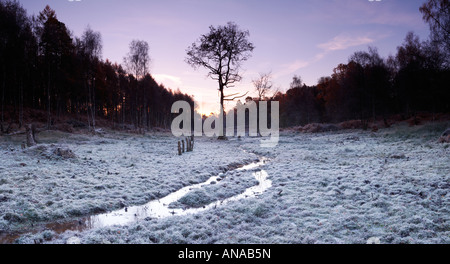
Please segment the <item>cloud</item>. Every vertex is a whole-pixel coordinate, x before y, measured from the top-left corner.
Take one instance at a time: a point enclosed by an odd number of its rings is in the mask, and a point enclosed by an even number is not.
[[[273,75],[274,78],[276,78],[294,73],[300,69],[308,66],[310,63],[309,61],[297,60],[294,61],[290,63],[281,65],[280,69],[276,71]]]
[[[182,84],[181,78],[174,76],[166,74],[152,74],[152,77],[159,83],[161,83],[170,86],[172,85],[181,86]]]
[[[305,67],[310,63],[306,61],[297,60],[292,63],[285,65],[287,66],[286,69],[288,71],[291,73],[297,71],[297,70]]]
[[[318,49],[319,47],[323,51],[315,55],[314,59],[310,63],[316,62],[320,60],[325,57],[329,53],[335,51],[348,49],[349,48],[363,45],[367,45],[374,42],[378,39],[384,38],[388,35],[384,34],[386,35],[381,35],[375,38],[367,36],[359,36],[339,35],[335,37],[331,40],[327,42],[317,45]]]
[[[384,38],[386,36],[379,36],[375,38],[371,37],[367,35],[363,36],[353,36],[341,34],[335,37],[329,41],[324,43],[318,44],[317,47],[323,51],[318,53],[308,60],[296,60],[290,63],[281,65],[280,69],[275,72],[273,77],[276,78],[287,75],[290,75],[301,69],[306,67],[313,63],[317,62],[324,58],[328,53],[340,50],[344,50],[349,48],[358,46],[363,45],[367,45],[374,42],[375,40],[380,38]]]
[[[317,10],[322,10],[320,17],[314,11],[307,15],[308,20],[331,23],[339,23],[343,22],[349,25],[370,25],[374,24],[396,26],[405,26],[409,28],[414,27],[421,27],[424,25],[421,14],[418,11],[420,5],[419,1],[391,1],[385,0],[379,1],[357,0],[335,0],[331,1],[313,1],[316,6],[320,6]]]
[[[361,36],[355,37],[342,35],[338,35],[331,40],[325,43],[320,44],[317,46],[325,51],[325,52],[341,50],[344,50],[348,48],[362,45],[366,45],[371,43],[375,41],[375,40],[366,36]]]

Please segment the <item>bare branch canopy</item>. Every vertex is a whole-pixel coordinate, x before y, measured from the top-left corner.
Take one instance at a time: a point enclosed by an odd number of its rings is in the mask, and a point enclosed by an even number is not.
[[[219,82],[220,100],[222,109],[225,97],[223,93],[224,88],[232,87],[234,83],[239,82],[242,78],[239,72],[241,63],[249,59],[255,46],[248,40],[250,34],[248,30],[240,30],[237,24],[233,22],[229,22],[224,26],[215,27],[211,25],[209,33],[203,35],[187,49],[187,55],[186,62],[195,69],[202,67],[208,69],[208,76]]]

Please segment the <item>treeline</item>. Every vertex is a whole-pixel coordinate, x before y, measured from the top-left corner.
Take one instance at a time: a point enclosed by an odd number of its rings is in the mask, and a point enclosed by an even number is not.
[[[91,129],[95,129],[97,118],[109,120],[114,127],[124,127],[131,124],[136,128],[169,127],[172,120],[171,107],[176,100],[188,101],[193,107],[193,98],[178,91],[174,92],[157,83],[149,73],[150,56],[148,44],[144,41],[135,40],[130,43],[130,52],[125,56],[123,64],[114,64],[101,58],[102,47],[101,34],[87,27],[80,37],[73,36],[65,24],[58,20],[56,13],[48,6],[37,16],[29,17],[18,1],[0,0],[0,101],[1,105],[0,132],[5,132],[7,124],[17,123],[19,127],[23,127],[28,109],[47,113],[43,119],[48,129],[54,126],[56,121],[68,115],[82,121]],[[277,93],[267,100],[280,101],[280,125],[284,127],[302,125],[317,122],[337,122],[356,119],[366,123],[372,120],[385,119],[394,114],[400,114],[407,118],[414,117],[418,112],[450,113],[450,28],[449,2],[444,0],[429,1],[420,8],[426,22],[430,24],[431,35],[429,40],[421,41],[412,32],[407,35],[403,44],[397,48],[396,54],[383,59],[373,46],[367,51],[354,52],[346,63],[337,65],[331,76],[322,77],[315,86],[305,86],[299,76],[295,76],[287,93]],[[271,86],[267,74],[254,83],[261,100]]]
[[[100,33],[87,28],[81,37],[73,36],[65,24],[58,20],[56,13],[48,6],[36,17],[29,17],[24,9],[17,1],[0,1],[0,81],[1,111],[0,128],[3,133],[6,129],[6,124],[17,123],[21,128],[24,124],[24,113],[26,109],[45,111],[47,128],[52,127],[59,118],[68,115],[84,121],[91,129],[95,129],[96,118],[108,119],[115,127],[125,126],[131,124],[135,127],[170,127],[172,103],[178,100],[185,100],[193,104],[193,98],[178,91],[174,92],[157,83],[148,72],[148,66],[150,59],[148,55],[148,44],[143,41],[133,41],[130,45],[130,52],[124,61],[124,66],[101,60],[102,45]]]
[[[450,113],[450,74],[448,60],[449,53],[432,41],[420,42],[419,38],[412,33],[408,33],[403,44],[397,48],[397,54],[386,59],[380,57],[376,48],[370,46],[368,51],[362,51],[354,53],[346,64],[339,64],[333,71],[331,76],[320,78],[317,85],[309,86],[302,84],[300,77],[295,76],[289,90],[285,93],[278,93],[272,99],[280,102],[280,120],[282,126],[290,126],[303,125],[315,122],[339,122],[347,120],[360,120],[364,123],[379,119],[386,120],[390,115],[401,114],[405,119],[415,117],[418,112],[439,113]]]
[[[300,77],[294,76],[290,89],[285,94],[277,93],[271,100],[280,101],[280,121],[282,126],[290,126],[303,125],[315,122],[338,122],[348,120],[360,120],[365,126],[369,121],[384,120],[386,127],[388,117],[399,113],[405,119],[412,118],[416,121],[416,116],[419,112],[436,113],[450,113],[450,2],[446,0],[429,0],[420,7],[424,21],[429,24],[431,33],[428,40],[422,41],[412,32],[408,33],[402,45],[397,48],[396,54],[383,59],[375,47],[369,47],[369,51],[359,51],[351,55],[347,63],[338,65],[330,76],[320,78],[317,85],[307,86],[303,84]]]

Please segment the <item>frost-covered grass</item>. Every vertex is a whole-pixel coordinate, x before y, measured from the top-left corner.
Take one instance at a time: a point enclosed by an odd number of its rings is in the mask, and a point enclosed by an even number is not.
[[[246,163],[258,157],[244,153],[235,146],[209,139],[199,139],[193,152],[186,153],[181,156],[177,156],[177,139],[170,134],[165,134],[142,136],[133,136],[111,132],[104,136],[89,136],[77,134],[67,134],[53,131],[40,133],[37,139],[42,143],[37,146],[23,150],[20,146],[20,138],[0,138],[0,152],[2,156],[0,160],[0,231],[8,231],[25,228],[33,224],[109,211],[131,205],[138,205],[164,196],[185,186],[205,181],[211,176],[227,170],[228,166],[236,166],[236,163]],[[56,149],[71,150],[76,158],[66,158],[57,154]],[[224,151],[226,155],[216,149]]]
[[[193,190],[182,197],[178,201],[174,202],[169,205],[170,208],[197,208],[205,206],[214,202],[224,200],[242,193],[247,189],[258,184],[258,182],[253,175],[251,171],[247,171],[241,172],[237,171],[233,171],[229,173],[220,173],[217,181],[213,181],[211,184],[200,189]]]
[[[225,142],[199,138],[194,152],[180,157],[186,158],[190,155],[199,155],[194,164],[173,162],[181,159],[172,153],[174,149],[165,149],[166,142],[176,142],[172,137],[105,139],[112,143],[91,146],[93,153],[85,154],[87,147],[104,138],[88,140],[89,144],[76,146],[69,145],[77,156],[78,161],[58,160],[40,161],[53,164],[55,171],[69,169],[77,170],[77,177],[96,182],[92,185],[79,183],[75,185],[93,198],[81,198],[80,208],[90,207],[92,200],[102,203],[115,202],[139,203],[153,197],[145,195],[146,191],[157,190],[166,194],[185,185],[200,182],[234,162],[241,163],[245,160],[254,160],[255,156],[248,153],[257,153],[272,159],[264,167],[272,181],[272,187],[260,196],[239,200],[197,214],[139,221],[128,226],[115,226],[80,232],[68,231],[60,236],[50,232],[23,236],[16,242],[33,243],[37,240],[46,243],[64,243],[73,236],[79,237],[82,243],[365,243],[371,237],[379,238],[382,243],[450,243],[450,147],[436,141],[449,123],[415,127],[398,126],[375,133],[357,130],[314,134],[288,132],[282,133],[278,147],[271,149],[260,148],[258,139],[229,140]],[[14,191],[0,194],[9,197],[5,202],[0,202],[1,213],[13,206],[20,208],[20,192],[31,191],[27,205],[34,205],[29,199],[36,199],[41,205],[47,198],[57,202],[60,198],[50,193],[58,193],[63,198],[59,205],[65,209],[53,208],[58,211],[67,212],[77,200],[66,193],[70,188],[63,189],[65,176],[60,182],[56,172],[45,178],[33,188],[19,181],[38,183],[33,177],[25,181],[19,171],[27,172],[30,167],[8,167],[0,164],[1,179],[8,181],[0,185],[0,190]],[[191,193],[185,196],[185,205],[200,206],[222,195],[233,195],[222,186],[234,177],[226,177],[223,181]],[[108,164],[105,169],[119,172],[115,189],[96,190],[101,180],[89,174],[102,168],[100,158]],[[8,164],[16,164],[30,159],[27,152],[11,151],[2,146],[2,152],[8,152]],[[149,166],[156,171],[154,178],[161,185],[152,185],[139,178]],[[108,147],[123,152],[117,157],[95,149]],[[57,183],[49,194],[45,194],[45,189],[52,181]],[[20,184],[3,177],[6,169]],[[144,152],[140,150],[143,144],[154,147]],[[36,210],[38,216],[44,216],[48,210]],[[7,228],[15,222],[1,220]],[[84,157],[97,165],[82,163]],[[124,152],[129,155],[127,159],[120,159]],[[30,198],[37,194],[43,198]],[[133,162],[136,167],[127,167]],[[120,197],[127,194],[127,200]],[[170,181],[165,181],[165,177],[170,177]]]

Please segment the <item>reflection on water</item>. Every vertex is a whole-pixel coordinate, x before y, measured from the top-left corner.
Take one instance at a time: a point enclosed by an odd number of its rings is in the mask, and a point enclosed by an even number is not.
[[[171,209],[167,206],[173,202],[175,202],[191,191],[210,184],[214,181],[216,182],[220,176],[214,176],[202,183],[185,187],[158,200],[155,200],[143,205],[130,207],[108,213],[90,216],[82,219],[68,222],[46,224],[46,229],[51,230],[59,234],[69,230],[76,231],[81,231],[96,228],[118,225],[126,225],[147,218],[162,218],[177,215],[184,215],[197,213],[229,203],[229,202],[259,195],[272,186],[272,181],[267,179],[268,175],[266,171],[262,170],[252,173],[258,182],[258,185],[248,188],[241,194],[225,199],[214,202],[201,208],[179,209]],[[234,170],[236,171],[243,171],[255,169],[263,165],[266,160],[262,159],[261,161],[250,164]],[[0,243],[11,243],[21,235],[18,234],[12,235],[0,234]]]
[[[87,228],[95,228],[116,225],[124,225],[147,218],[162,218],[174,215],[184,215],[197,213],[226,204],[231,201],[234,201],[249,197],[253,197],[262,193],[271,186],[271,181],[267,179],[268,175],[266,171],[263,170],[252,173],[258,182],[258,185],[248,188],[241,194],[222,200],[214,202],[201,208],[179,209],[171,209],[167,206],[173,202],[175,202],[191,191],[202,187],[218,180],[219,176],[213,176],[205,182],[183,188],[161,199],[152,201],[144,205],[130,207],[104,214],[95,215],[87,218],[86,223]],[[261,161],[247,165],[235,170],[237,171],[242,171],[254,169],[264,164],[265,160],[261,160]]]

